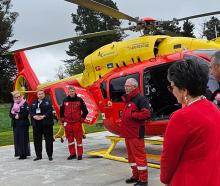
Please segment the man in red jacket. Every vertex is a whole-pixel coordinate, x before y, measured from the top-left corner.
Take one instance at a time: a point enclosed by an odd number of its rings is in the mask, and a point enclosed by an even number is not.
[[[77,152],[78,160],[82,160],[83,149],[82,140],[83,136],[82,123],[85,119],[88,113],[87,107],[86,106],[82,98],[78,97],[76,94],[75,89],[73,86],[69,86],[68,89],[68,96],[64,99],[63,103],[60,108],[60,113],[61,121],[62,121],[65,128],[65,134],[68,141],[68,146],[70,154],[67,160],[75,159],[76,157],[75,142],[77,145]]]
[[[147,99],[139,94],[138,83],[134,78],[128,78],[125,84],[125,90],[126,94],[122,98],[125,103],[126,104],[122,114],[122,128],[121,137],[124,137],[128,155],[128,160],[132,170],[132,177],[126,180],[126,183],[135,183],[134,186],[148,186],[148,176],[146,156],[144,138],[144,132],[145,134],[144,127],[145,129],[144,122],[145,120],[150,118],[149,103]]]

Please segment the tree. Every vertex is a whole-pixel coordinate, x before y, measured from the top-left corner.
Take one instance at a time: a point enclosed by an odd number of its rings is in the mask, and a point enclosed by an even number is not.
[[[96,37],[84,40],[83,39],[74,41],[71,42],[69,46],[69,50],[65,52],[72,57],[68,60],[65,60],[67,71],[69,75],[77,74],[82,72],[84,67],[83,64],[83,59],[88,55],[94,51],[102,46],[112,42],[114,41],[118,41],[122,40],[125,35],[120,33],[116,34],[107,36]],[[77,10],[77,14],[72,14],[72,22],[76,25],[75,30],[78,35],[90,33],[97,32],[105,30],[109,30],[118,28],[121,24],[122,23],[118,20],[92,10],[86,9],[88,8],[83,8],[79,6]],[[115,3],[111,0],[95,0],[98,2],[106,5],[118,10],[118,9]]]
[[[183,26],[183,31],[181,32],[182,34],[182,36],[187,37],[194,37],[195,39],[194,33],[193,32],[195,27],[193,23],[187,20],[188,21],[184,21]]]
[[[220,20],[217,18],[213,16],[212,18],[211,16],[211,19],[205,23],[205,28],[203,34],[203,35],[207,37],[208,40],[214,39],[216,36],[217,33],[217,36],[220,36]]]
[[[60,80],[65,78],[66,76],[65,70],[66,71],[64,67],[61,65],[56,69],[57,71],[57,72],[55,76],[56,79]]]
[[[10,40],[10,38],[14,35],[12,34],[13,28],[12,26],[15,21],[17,16],[18,16],[18,13],[14,12],[10,12],[11,4],[11,0],[1,0],[0,3],[0,72],[1,76],[0,83],[0,102],[7,102],[10,100],[10,96],[8,96],[12,88],[13,79],[15,78],[16,70],[14,62],[13,64],[12,56],[2,56],[1,54],[9,50],[12,45],[14,44],[15,40]]]
[[[181,27],[180,27],[176,24],[174,24],[169,22],[165,22],[163,23],[157,27],[154,27],[156,28],[152,31],[153,30],[149,31],[150,34],[155,35],[162,35],[177,36],[181,36]]]

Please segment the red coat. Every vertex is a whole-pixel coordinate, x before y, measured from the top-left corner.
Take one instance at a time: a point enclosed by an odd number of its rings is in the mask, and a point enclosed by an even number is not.
[[[65,122],[70,123],[83,122],[86,117],[88,113],[87,107],[86,106],[84,102],[81,98],[76,95],[73,97],[68,96],[64,99],[63,103],[60,108],[60,116],[64,123]]]
[[[220,186],[220,113],[216,106],[208,100],[204,99],[196,102],[177,111],[172,115],[165,134],[163,150],[161,158],[161,174],[160,176],[161,182],[170,186]]]
[[[126,104],[122,113],[122,128],[121,137],[132,138],[144,137],[144,124],[145,120],[150,118],[150,116],[149,103],[147,99],[139,94],[139,90],[137,89],[135,89],[128,95],[121,96],[123,100]]]

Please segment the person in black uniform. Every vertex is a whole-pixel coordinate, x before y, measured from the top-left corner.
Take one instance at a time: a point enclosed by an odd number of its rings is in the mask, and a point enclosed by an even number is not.
[[[215,52],[215,53],[211,59],[211,72],[214,76],[215,78],[218,82],[219,84],[220,82],[220,51],[219,51]],[[218,89],[214,91],[212,95],[211,100],[212,101],[220,108],[220,88],[218,88]]]
[[[19,159],[26,159],[27,156],[30,156],[30,152],[29,133],[29,125],[30,125],[28,117],[29,113],[28,109],[28,105],[24,99],[19,91],[16,91],[12,92],[14,102],[12,103],[9,115],[11,118],[11,124],[13,128],[14,143],[15,153],[15,157],[19,156]]]
[[[46,150],[48,157],[48,158],[51,162],[54,159],[52,158],[53,152],[53,140],[54,142],[53,135],[53,123],[54,125],[53,119],[53,115],[52,111],[53,111],[51,103],[46,97],[45,99],[45,94],[43,90],[39,90],[38,89],[37,94],[38,99],[33,101],[33,102],[30,108],[31,121],[33,128],[33,135],[36,157],[33,161],[41,160],[42,158],[42,137],[44,136],[46,146]]]

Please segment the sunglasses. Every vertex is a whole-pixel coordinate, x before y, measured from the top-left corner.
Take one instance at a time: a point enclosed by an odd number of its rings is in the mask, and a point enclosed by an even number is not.
[[[174,86],[176,85],[170,85],[166,87],[168,88],[167,89],[171,92],[173,92]]]

